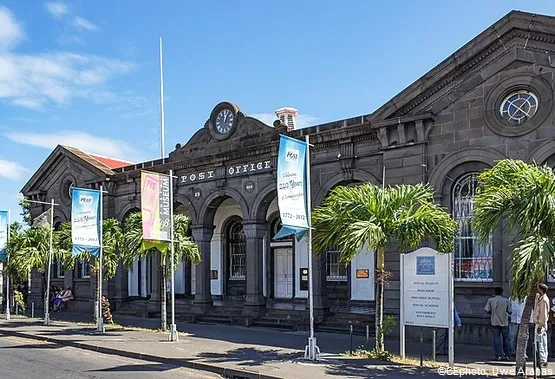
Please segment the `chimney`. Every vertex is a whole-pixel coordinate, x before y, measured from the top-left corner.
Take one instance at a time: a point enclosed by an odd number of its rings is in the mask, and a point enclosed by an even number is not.
[[[298,113],[297,109],[289,107],[284,107],[275,111],[275,113],[278,118],[281,122],[283,124],[287,126],[289,131],[290,130],[294,130],[296,127],[296,118],[298,114]]]

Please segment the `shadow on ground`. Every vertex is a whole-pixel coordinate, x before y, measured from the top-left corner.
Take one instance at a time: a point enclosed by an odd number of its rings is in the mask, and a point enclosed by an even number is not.
[[[169,365],[165,364],[130,364],[128,365],[124,365],[107,368],[101,369],[91,370],[86,371],[88,372],[161,372],[171,370],[176,368],[176,366]]]

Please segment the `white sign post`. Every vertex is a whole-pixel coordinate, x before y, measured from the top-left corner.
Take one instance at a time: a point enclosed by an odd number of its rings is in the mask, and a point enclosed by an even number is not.
[[[438,328],[448,328],[449,352],[449,364],[452,368],[454,364],[454,315],[453,292],[453,265],[452,254],[442,254],[428,247],[423,247],[411,253],[401,255],[400,308],[400,322],[401,326],[400,337],[400,344],[401,356],[405,358],[405,325]]]

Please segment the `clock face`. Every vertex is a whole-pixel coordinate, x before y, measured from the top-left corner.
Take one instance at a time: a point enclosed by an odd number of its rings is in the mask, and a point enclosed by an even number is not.
[[[215,124],[215,128],[218,133],[223,134],[228,133],[231,129],[235,120],[235,116],[233,112],[229,109],[222,109],[216,116]]]

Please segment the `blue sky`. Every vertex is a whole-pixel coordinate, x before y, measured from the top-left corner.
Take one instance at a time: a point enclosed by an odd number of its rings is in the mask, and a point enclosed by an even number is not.
[[[300,112],[299,123],[304,126],[370,113],[512,9],[555,15],[555,1],[528,2],[504,0],[472,1],[297,1],[240,1],[226,0],[205,2],[181,1],[110,1],[32,2],[17,0],[0,0],[0,208],[17,208],[19,190],[57,144],[71,145],[93,153],[136,161],[153,159],[159,156],[159,94],[158,37],[164,37],[164,64],[167,153],[177,143],[184,143],[202,126],[216,103],[225,100],[234,102],[247,114],[269,122],[275,109],[285,106],[295,106]]]

